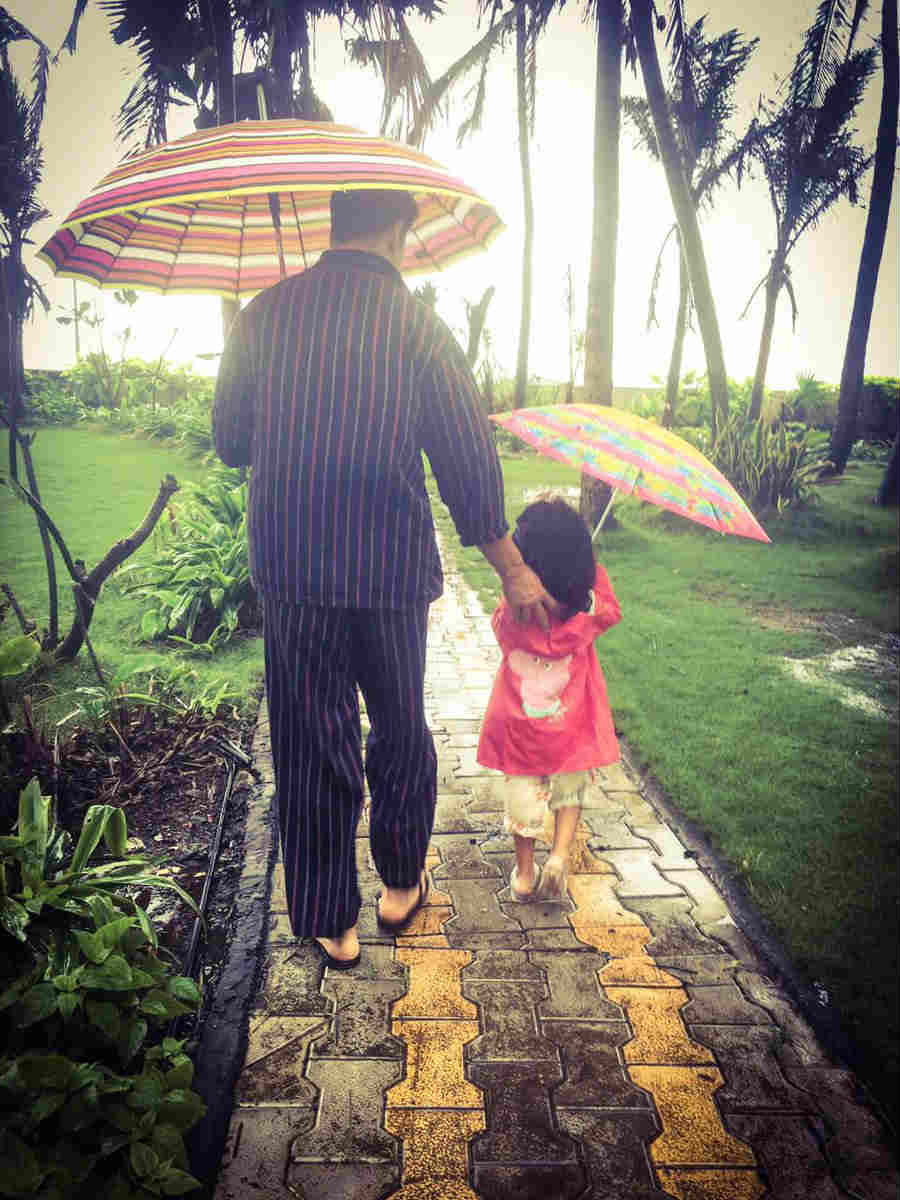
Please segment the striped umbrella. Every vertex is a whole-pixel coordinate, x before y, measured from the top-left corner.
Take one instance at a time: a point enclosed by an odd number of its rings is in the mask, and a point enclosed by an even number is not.
[[[315,262],[330,243],[330,195],[337,189],[405,189],[414,194],[420,213],[407,241],[403,273],[433,271],[487,246],[504,227],[493,208],[473,190],[419,150],[338,124],[281,119],[243,122],[207,129],[126,158],[87,195],[37,254],[58,274],[113,288],[129,287],[165,293],[216,293],[233,299],[250,295]]]
[[[622,409],[596,405],[569,404],[517,410],[491,415],[491,419],[546,455],[607,482],[616,491],[628,493],[718,531],[766,542],[770,540],[741,497],[712,463],[690,443],[658,425]],[[604,523],[605,511],[596,529]]]

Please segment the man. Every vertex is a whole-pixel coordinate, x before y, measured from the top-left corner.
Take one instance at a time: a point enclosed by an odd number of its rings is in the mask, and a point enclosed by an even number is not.
[[[329,966],[342,970],[360,961],[356,925],[360,904],[354,852],[363,788],[357,684],[364,695],[370,723],[365,768],[371,795],[370,842],[375,865],[385,886],[376,911],[382,929],[403,930],[428,895],[424,862],[433,824],[436,790],[436,753],[424,716],[423,682],[428,604],[442,593],[442,579],[421,455],[424,450],[463,545],[478,545],[502,580],[505,595],[521,620],[545,623],[555,605],[508,535],[499,462],[468,364],[448,329],[432,311],[412,297],[399,275],[405,240],[418,212],[410,193],[384,190],[335,193],[331,205],[331,247],[313,267],[262,292],[238,315],[230,332],[218,375],[213,417],[216,450],[226,465],[252,465],[248,525],[251,573],[263,603],[266,682],[288,907],[294,936],[314,938]]]

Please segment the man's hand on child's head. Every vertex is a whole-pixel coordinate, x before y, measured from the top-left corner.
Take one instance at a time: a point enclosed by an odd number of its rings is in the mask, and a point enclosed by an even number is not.
[[[502,575],[502,583],[504,595],[516,621],[522,624],[526,624],[536,621],[543,630],[549,629],[549,615],[557,613],[560,607],[557,601],[547,592],[536,573],[522,561],[507,568]]]

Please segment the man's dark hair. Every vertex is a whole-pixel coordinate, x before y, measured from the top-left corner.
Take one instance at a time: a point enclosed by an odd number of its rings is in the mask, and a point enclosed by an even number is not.
[[[397,221],[404,221],[409,229],[418,216],[418,209],[411,193],[403,190],[381,189],[364,189],[366,190],[336,191],[331,195],[331,231],[333,243],[345,242],[353,239],[377,236],[385,232]]]
[[[519,515],[513,538],[525,562],[538,575],[547,591],[564,607],[563,620],[567,619],[575,613],[588,610],[595,579],[595,559],[589,530],[580,514],[561,498],[533,502]]]

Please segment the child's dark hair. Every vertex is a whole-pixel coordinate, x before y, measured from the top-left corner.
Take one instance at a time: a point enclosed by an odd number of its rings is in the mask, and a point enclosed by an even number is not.
[[[562,619],[567,620],[577,612],[588,610],[595,579],[595,563],[590,533],[581,515],[561,498],[536,501],[524,509],[518,518],[513,538],[526,564],[534,570],[547,590],[563,607]]]

